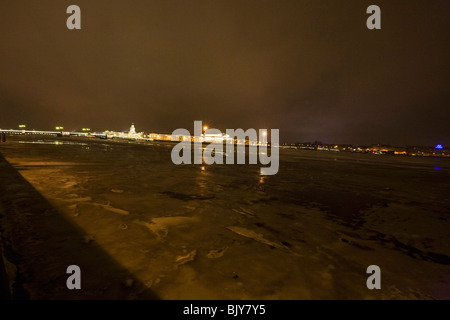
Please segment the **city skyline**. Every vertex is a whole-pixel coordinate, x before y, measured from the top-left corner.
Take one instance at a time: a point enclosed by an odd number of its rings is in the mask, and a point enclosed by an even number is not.
[[[134,130],[132,135],[141,134],[145,136],[156,135],[171,135],[173,131],[167,132],[158,132],[150,130],[140,130],[136,131],[134,121],[127,130],[110,130],[111,128],[103,130],[97,130],[85,127],[68,128],[63,126],[56,126],[53,128],[32,128],[25,124],[20,124],[13,128],[12,127],[8,128],[0,126],[0,131],[20,131],[24,130],[28,133],[32,133],[33,131],[42,132],[52,132],[83,133],[87,134],[90,133],[95,133],[99,134],[107,132],[122,133],[122,134],[132,132],[129,130]],[[362,144],[352,143],[348,143],[344,141],[322,141],[318,139],[314,139],[307,141],[286,141],[280,140],[280,143],[284,145],[297,145],[306,144],[321,145],[360,146],[372,146],[407,147],[423,147],[439,149],[447,149],[448,146],[438,142],[433,145],[413,144],[407,144],[403,145],[399,144],[393,144],[386,142],[360,143]],[[218,129],[216,128],[208,127],[205,123],[205,128],[210,129]],[[245,130],[253,128],[239,128]]]

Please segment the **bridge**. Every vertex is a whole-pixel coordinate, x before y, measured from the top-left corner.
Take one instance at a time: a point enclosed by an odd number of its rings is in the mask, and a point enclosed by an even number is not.
[[[0,129],[0,135],[1,133],[12,134],[25,134],[42,135],[46,135],[67,136],[93,136],[105,139],[107,138],[107,135],[103,133],[99,133],[79,132],[75,132],[53,131],[31,130],[26,130],[4,129]]]

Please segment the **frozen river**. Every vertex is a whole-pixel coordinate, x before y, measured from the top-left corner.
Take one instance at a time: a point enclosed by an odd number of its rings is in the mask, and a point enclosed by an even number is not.
[[[280,169],[275,176],[260,176],[260,165],[174,165],[169,157],[173,144],[157,143],[143,144],[85,139],[17,136],[0,145],[2,175],[1,196],[2,225],[11,262],[19,267],[19,283],[32,299],[64,298],[101,299],[105,298],[216,299],[450,299],[450,159],[292,150],[280,150]],[[83,288],[77,294],[65,289],[65,268],[70,261],[82,269]],[[381,270],[381,290],[368,290],[366,268],[377,264]],[[13,176],[11,166],[21,174]]]

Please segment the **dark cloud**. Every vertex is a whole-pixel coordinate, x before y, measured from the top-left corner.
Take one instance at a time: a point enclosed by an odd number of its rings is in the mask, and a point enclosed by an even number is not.
[[[3,1],[0,5],[0,127],[14,127],[23,122],[34,128],[51,128],[58,124],[72,130],[86,126],[100,130],[126,130],[133,121],[138,129],[146,132],[171,131],[179,127],[192,128],[194,120],[201,120],[216,128],[279,128],[284,141],[323,141],[352,143],[431,144],[440,143],[450,145],[449,62],[450,5],[448,1],[375,1],[382,8],[382,31],[369,31],[365,25],[369,1],[232,0],[222,1],[124,1],[18,1]],[[82,31],[69,31],[66,27],[66,7],[75,3],[82,9]]]

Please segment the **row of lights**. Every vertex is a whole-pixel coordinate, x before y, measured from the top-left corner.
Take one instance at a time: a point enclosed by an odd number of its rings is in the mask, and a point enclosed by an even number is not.
[[[63,126],[57,126],[56,125],[55,130],[59,130],[58,131],[65,129],[64,128]],[[24,124],[20,124],[17,126],[21,129],[25,129],[26,127],[26,125]],[[82,128],[82,131],[87,132],[91,131],[91,129],[89,128]]]
[[[54,130],[61,131],[65,128],[62,126],[58,126],[54,128],[56,129]],[[89,132],[92,130],[89,128],[82,128],[82,131],[85,132]],[[20,124],[19,127],[21,129],[25,129],[26,127],[26,125],[24,124]],[[204,126],[203,129],[204,133],[205,132],[208,130],[208,126]],[[265,137],[267,133],[265,132],[263,132],[263,134]]]
[[[204,133],[205,132],[208,130],[208,126],[204,126],[203,129]],[[266,136],[267,134],[267,133],[265,130],[263,133],[263,136]]]

